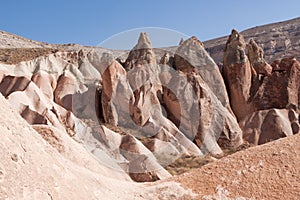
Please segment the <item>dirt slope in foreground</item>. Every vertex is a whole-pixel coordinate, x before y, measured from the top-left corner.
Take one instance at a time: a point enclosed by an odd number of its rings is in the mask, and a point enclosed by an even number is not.
[[[84,149],[71,139],[65,141],[66,147],[69,151],[70,155],[62,155],[52,147],[28,124],[26,122],[9,104],[1,94],[0,96],[0,171],[0,199],[46,199],[134,199],[132,195],[134,191],[138,191],[138,186],[130,181],[126,180],[126,173],[122,174],[109,168],[102,166],[87,153]]]
[[[170,179],[180,182],[183,187],[191,189],[200,196],[195,199],[261,199],[300,199],[300,144],[300,134],[285,138],[259,146],[245,150],[224,158],[200,168]]]

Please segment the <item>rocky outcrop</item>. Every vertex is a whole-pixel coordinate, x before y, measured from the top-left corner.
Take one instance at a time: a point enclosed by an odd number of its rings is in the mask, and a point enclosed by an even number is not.
[[[56,104],[45,95],[36,84],[25,77],[5,76],[0,84],[0,91],[15,108],[20,114],[30,124],[46,124],[51,125],[70,135],[73,135],[82,131],[86,131],[83,123],[70,112],[66,110],[62,107]]]
[[[300,64],[294,57],[288,57],[281,60],[276,60],[270,66],[264,59],[264,51],[251,39],[248,46],[248,55],[250,62],[250,66],[246,55],[245,54],[245,43],[242,36],[233,30],[228,39],[224,53],[224,66],[223,71],[229,92],[233,110],[240,122],[240,126],[244,132],[244,139],[250,143],[261,144],[283,137],[289,136],[298,132],[299,122],[295,120],[290,121],[286,114],[291,112],[299,113],[299,93],[300,83],[299,79],[300,71]],[[251,66],[254,69],[251,71]]]
[[[27,88],[30,83],[30,79],[29,81],[26,77],[18,77],[7,75],[9,76],[4,76],[0,84],[0,90],[1,94],[5,97],[7,97],[12,93],[18,91],[23,91]]]
[[[85,149],[83,145],[77,142],[60,130],[48,125],[34,125],[30,126],[9,103],[1,94],[0,99],[1,104],[0,108],[1,122],[0,146],[1,154],[0,174],[1,184],[0,197],[11,197],[19,199],[63,199],[70,198],[74,199],[78,198],[82,199],[87,198],[124,199],[124,195],[129,191],[136,192],[138,188],[131,180],[125,172],[100,163]],[[118,188],[113,195],[107,193],[107,188]],[[114,163],[110,157],[105,153],[103,153],[107,162]],[[37,188],[37,183],[43,183]],[[133,196],[127,199],[134,199],[134,194]],[[83,189],[83,184],[87,187]],[[26,189],[23,188],[26,184]]]
[[[175,53],[174,58],[174,65],[176,69],[185,72],[191,72],[193,71],[200,75],[213,92],[224,106],[229,105],[229,102],[224,82],[222,77],[219,71],[218,67],[213,60],[206,51],[202,42],[201,42],[195,37],[191,37],[183,42],[178,48]]]
[[[57,79],[56,81],[56,76],[52,74],[48,74],[48,73],[44,71],[41,71],[34,74],[31,79],[42,91],[49,99],[53,100],[54,98],[54,92],[52,92],[56,89]]]
[[[160,63],[158,64],[166,65],[170,65],[170,56],[168,52],[166,52],[161,58]]]
[[[89,57],[88,55],[92,54],[93,51],[85,51],[81,49],[78,53],[78,69],[82,76],[82,79],[83,77],[85,83],[92,83],[97,80],[98,80],[101,75],[100,72],[101,71],[97,69],[97,62],[90,62]]]
[[[251,66],[253,67],[256,72],[256,74],[266,75],[270,75],[272,72],[272,67],[265,61],[264,57],[264,53],[262,48],[258,46],[254,40],[252,39],[251,39],[248,45],[248,56]]]
[[[133,68],[133,67],[137,67],[145,65],[155,65],[156,63],[156,58],[154,52],[152,48],[151,43],[149,38],[145,32],[142,32],[139,37],[138,42],[135,47],[131,50],[124,64],[124,66],[127,71]]]
[[[132,179],[138,182],[146,182],[159,180],[165,178],[170,177],[170,175],[162,166],[157,163],[155,158],[149,149],[148,149],[139,141],[134,137],[130,135],[124,135],[126,136],[122,136],[120,147],[121,154],[128,160],[129,160],[128,171],[129,174]]]
[[[138,43],[129,54],[124,65],[128,71],[126,72],[118,62],[113,60],[109,61],[112,56],[105,56],[107,61],[102,63],[101,69],[105,69],[102,73],[101,82],[102,86],[101,95],[102,108],[105,122],[113,126],[119,126],[122,134],[122,141],[119,148],[122,155],[128,162],[128,174],[136,181],[152,181],[166,177],[166,172],[160,168],[175,160],[182,154],[191,154],[197,156],[201,156],[202,152],[183,134],[167,119],[163,115],[158,96],[162,93],[162,88],[159,76],[159,65],[157,65],[155,56],[149,38],[145,33],[141,33]],[[167,145],[158,149],[158,145],[163,143]],[[108,67],[103,66],[108,63]]]
[[[251,67],[244,54],[245,46],[244,40],[242,38],[236,31],[233,31],[229,38],[224,54],[224,79],[226,80],[231,100],[231,104],[234,112],[237,116],[239,120],[257,110],[262,110],[274,108],[293,108],[298,110],[299,96],[299,87],[300,82],[298,78],[300,71],[300,63],[294,57],[288,57],[281,60],[276,60],[270,65],[263,59],[263,51],[255,42],[251,40],[248,46],[248,55],[252,66],[254,67],[255,71],[251,71]],[[240,57],[244,59],[236,59]]]
[[[174,57],[174,62],[175,68],[180,71],[175,72],[171,69],[163,71],[161,78],[164,86],[163,101],[167,111],[168,116],[188,138],[193,139],[202,150],[217,154],[222,153],[218,143],[219,138],[222,136],[227,142],[222,144],[222,147],[229,146],[239,146],[242,142],[242,133],[235,118],[231,112],[224,82],[217,66],[209,56],[201,43],[197,38],[193,37],[184,42],[177,50]]]
[[[72,96],[76,91],[75,80],[72,76],[65,73],[58,78],[57,85],[54,91],[54,101],[61,106],[67,109],[68,110],[72,110],[73,103],[72,100]]]
[[[294,58],[286,58],[281,60],[278,60],[271,64],[273,68],[272,74],[268,76],[262,77],[259,82],[260,86],[257,90],[253,92],[250,101],[252,103],[256,110],[261,110],[275,108],[283,109],[284,108],[292,108],[298,112],[299,112],[299,97],[300,79],[299,81],[300,73],[300,63]]]
[[[130,70],[127,75],[127,79],[133,92],[134,96],[130,105],[130,109],[132,118],[135,124],[139,126],[143,126],[149,121],[151,116],[156,112],[161,113],[159,101],[157,97],[157,93],[162,90],[158,74],[159,70],[158,66],[156,62],[156,58],[149,39],[146,33],[141,33],[137,44],[130,53],[125,63],[125,68]]]
[[[251,82],[252,74],[252,70],[249,61],[245,52],[246,44],[243,36],[239,34],[236,30],[232,30],[231,34],[228,38],[224,51],[223,74],[226,85],[227,85],[230,102],[232,109],[236,116],[239,121],[244,118],[247,114],[252,112],[253,108],[248,104],[248,100],[250,96]]]
[[[163,98],[164,106],[166,107],[169,117],[187,137],[195,141],[202,151],[206,152],[207,151],[216,154],[221,154],[222,152],[219,146],[218,141],[222,134],[224,135],[228,144],[221,147],[225,148],[230,146],[235,147],[242,143],[242,133],[235,118],[226,107],[225,108],[222,104],[198,74],[189,74],[179,73],[179,75],[171,77],[172,78],[165,88]]]
[[[55,142],[54,146],[60,146],[51,131],[45,130],[47,126],[82,142],[87,148],[87,150],[105,163],[108,159],[102,159],[103,151],[116,160],[114,167],[119,170],[123,170],[132,176],[137,181],[141,181],[138,176],[145,177],[144,181],[151,181],[169,176],[162,166],[167,165],[166,160],[170,162],[177,159],[181,154],[190,154],[194,156],[201,156],[202,154],[198,147],[194,144],[167,119],[163,117],[157,94],[161,89],[160,81],[158,75],[158,65],[142,65],[133,68],[127,73],[119,63],[113,59],[111,54],[98,51],[81,51],[77,52],[57,52],[46,57],[40,57],[28,62],[23,62],[17,65],[2,65],[0,89],[2,93],[28,123],[34,126],[44,126],[44,129],[37,129],[44,135],[50,133],[49,140]],[[124,134],[136,140],[138,149],[143,149],[146,153],[138,152],[135,158],[130,159],[121,154],[122,150],[117,141],[120,141]],[[164,156],[158,153],[158,149],[142,143],[143,138],[153,136],[156,141],[153,147],[164,142],[168,147]],[[121,127],[123,131],[117,132],[99,129],[99,123],[104,123],[114,131],[117,125]],[[144,167],[135,166],[135,160],[144,155],[148,157],[145,161]],[[101,75],[97,80],[89,75],[93,70],[97,70]],[[133,169],[140,169],[137,177]],[[173,155],[169,149],[174,149],[177,153]],[[143,73],[150,77],[144,79]],[[143,123],[138,121],[142,115]],[[164,152],[162,147],[159,152]],[[142,58],[136,58],[142,62]]]
[[[24,107],[21,112],[22,113],[20,113],[23,118],[30,124],[32,125],[35,124],[47,124],[47,120],[45,116],[42,115],[37,112],[30,109],[28,105],[26,106],[24,106]]]
[[[253,113],[246,118],[240,123],[243,128],[244,135],[244,139],[249,142],[253,144],[258,145],[262,144],[284,137],[290,136],[294,134],[299,133],[299,124],[298,120],[299,116],[293,109],[271,109],[267,110],[261,110]]]
[[[126,71],[117,61],[113,61],[105,70],[102,75],[102,94],[101,99],[103,107],[102,106],[104,120],[108,123],[116,126],[118,125],[119,117],[126,115],[125,112],[129,116],[129,111],[128,107],[130,98],[132,97],[132,93],[126,80]]]

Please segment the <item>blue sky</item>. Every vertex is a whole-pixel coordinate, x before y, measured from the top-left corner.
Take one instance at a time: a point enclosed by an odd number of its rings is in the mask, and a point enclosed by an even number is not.
[[[109,0],[105,1],[95,0],[53,0],[49,1],[35,0],[28,0],[24,1],[14,0],[1,1],[0,24],[0,29],[6,31],[14,33],[32,39],[52,43],[77,43],[85,45],[97,45],[113,35],[125,31],[136,28],[147,27],[160,27],[175,30],[189,36],[195,35],[202,41],[229,34],[232,28],[239,30],[243,30],[252,27],[265,24],[294,18],[300,16],[300,0],[249,0],[245,1],[233,0],[224,1],[211,0],[207,1],[197,0],[173,1],[165,0],[158,1],[142,0],[131,0],[123,1]],[[177,38],[175,43],[178,43]]]

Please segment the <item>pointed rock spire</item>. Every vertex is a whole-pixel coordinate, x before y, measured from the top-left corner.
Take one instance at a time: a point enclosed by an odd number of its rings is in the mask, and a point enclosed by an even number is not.
[[[264,53],[262,48],[258,46],[258,44],[252,39],[250,39],[248,46],[248,57],[251,65],[255,70],[257,74],[259,74],[270,75],[272,72],[272,67],[265,61],[264,57]]]
[[[204,47],[203,42],[199,41],[197,37],[193,36],[182,43],[178,48],[175,53],[174,58],[174,65],[176,69],[182,71],[186,73],[195,72],[201,75],[204,80],[209,86],[210,88],[222,103],[224,105],[229,105],[229,102],[224,82],[218,67],[214,61],[207,52]]]
[[[233,28],[230,35],[228,38],[224,51],[224,65],[238,63],[244,63],[248,61],[247,57],[245,53],[246,43],[243,36],[238,33],[239,32],[234,29]]]
[[[239,121],[243,118],[249,113],[251,109],[247,103],[250,94],[252,71],[249,61],[245,52],[246,44],[243,36],[238,33],[234,28],[226,43],[226,46],[224,50],[223,73],[225,82],[228,88],[229,97],[231,100],[231,105],[233,110]]]
[[[180,45],[182,45],[185,40],[182,38],[181,37],[179,44]]]
[[[160,64],[167,65],[169,63],[170,57],[169,53],[167,52],[161,57]]]
[[[156,65],[156,57],[154,52],[149,38],[146,32],[141,32],[139,37],[138,42],[135,46],[130,52],[124,64],[125,69],[128,71],[133,68],[147,65]]]
[[[201,66],[203,61],[203,57],[206,57],[205,52],[207,54],[204,48],[203,47],[203,43],[199,41],[197,37],[193,36],[192,37],[186,40],[180,45],[176,51],[174,56],[175,66],[177,70],[186,71],[195,71],[197,67]],[[202,52],[201,56],[198,56],[199,52]],[[211,60],[213,63],[212,59]]]
[[[138,42],[134,48],[133,48],[134,50],[143,49],[152,49],[152,46],[149,38],[146,32],[141,32],[139,36]]]

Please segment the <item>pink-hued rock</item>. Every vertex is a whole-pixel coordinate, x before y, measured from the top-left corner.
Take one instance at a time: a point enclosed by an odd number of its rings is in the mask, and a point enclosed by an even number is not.
[[[71,135],[84,131],[84,126],[82,122],[74,116],[71,112],[66,110],[62,107],[53,102],[36,84],[25,77],[5,76],[0,84],[0,91],[15,108],[21,115],[30,124],[46,124],[51,125]]]
[[[139,67],[145,65],[156,65],[156,59],[154,51],[153,51],[151,43],[149,38],[146,32],[142,32],[139,37],[138,42],[135,46],[130,52],[124,64],[125,69],[128,71],[134,67]]]
[[[250,95],[252,72],[251,66],[246,54],[245,53],[246,44],[243,36],[239,34],[236,30],[232,30],[231,34],[226,42],[226,46],[224,50],[223,73],[225,82],[228,88],[228,92],[231,105],[233,111],[239,121],[244,118],[247,114],[252,112],[251,106],[247,103]]]
[[[299,124],[298,120],[299,116],[296,112],[291,109],[290,110],[284,109],[270,109],[268,110],[261,110],[253,113],[245,118],[240,124],[243,128],[244,136],[243,136],[245,140],[253,144],[258,145],[266,143],[284,137],[290,136],[294,134],[299,133]]]
[[[221,154],[222,152],[218,143],[218,140],[221,135],[227,137],[227,145],[233,147],[239,146],[242,142],[242,132],[235,118],[229,110],[225,107],[222,104],[199,75],[194,73],[189,74],[179,73],[176,78],[174,75],[164,91],[163,100],[165,107],[170,118],[188,138],[195,140],[200,149],[206,149],[210,152],[216,154]]]
[[[75,92],[76,90],[75,81],[73,77],[67,74],[63,74],[58,78],[57,83],[57,85],[54,91],[54,102],[68,110],[72,110],[73,103],[72,100],[72,96]]]
[[[292,108],[299,113],[300,91],[300,78],[300,63],[294,58],[283,58],[285,59],[275,61],[272,63],[273,69],[272,73],[270,75],[263,77],[259,80],[259,86],[253,90],[250,102],[256,110],[261,110],[275,108],[288,108],[286,109]]]
[[[231,110],[224,82],[217,66],[205,50],[202,43],[196,37],[192,37],[181,44],[178,48],[175,54],[174,61],[175,68],[180,71],[174,72],[171,70],[164,70],[160,76],[164,86],[163,97],[163,102],[167,112],[168,118],[172,120],[187,137],[196,142],[200,149],[205,149],[214,154],[221,154],[222,152],[218,143],[219,137],[226,138],[226,146],[236,147],[242,143],[242,132]],[[221,147],[226,148],[223,142]]]
[[[207,154],[216,155],[234,149],[243,143],[243,139],[254,144],[260,144],[283,137],[298,133],[300,129],[299,120],[299,62],[292,58],[277,60],[270,66],[264,59],[263,50],[252,39],[249,43],[247,56],[246,44],[242,36],[233,30],[227,42],[224,52],[224,65],[220,69],[206,51],[204,45],[195,37],[182,41],[175,52],[166,52],[176,48],[154,49],[146,33],[142,33],[135,47],[130,51],[108,51],[100,47],[64,46],[65,50],[60,50],[16,64],[0,64],[0,91],[26,121],[36,130],[43,142],[51,148],[80,167],[92,169],[97,173],[104,173],[95,166],[102,165],[114,170],[104,170],[107,174],[120,172],[121,179],[126,181],[130,178],[138,182],[154,181],[171,176],[164,168],[183,157],[200,159]],[[14,163],[20,161],[20,155],[14,153],[10,158]],[[89,160],[91,153],[97,160]],[[223,70],[225,82],[219,71]],[[1,184],[1,168],[0,164],[0,180]],[[84,151],[78,151],[85,146]]]
[[[229,106],[229,101],[224,82],[221,74],[217,65],[216,64],[206,51],[202,42],[201,42],[194,36],[193,36],[182,43],[177,49],[174,56],[174,65],[176,69],[185,72],[195,72],[200,75],[205,82],[220,101],[224,106]]]
[[[158,74],[159,70],[156,60],[155,55],[153,50],[149,39],[146,33],[142,32],[140,35],[137,45],[131,50],[125,63],[125,67],[128,71],[127,75],[127,79],[133,92],[133,97],[130,104],[130,111],[133,121],[139,126],[144,126],[151,117],[156,110],[161,113],[159,102],[157,96],[157,92],[162,90]]]
[[[54,97],[54,91],[56,87],[57,81],[55,75],[46,73],[46,72],[41,71],[41,72],[34,74],[31,79],[42,91],[48,98],[52,100]]]
[[[42,115],[37,112],[33,111],[28,107],[30,106],[24,106],[24,108],[21,113],[20,113],[23,118],[30,124],[32,125],[35,124],[47,124],[47,119]]]
[[[10,95],[12,93],[18,91],[23,91],[26,89],[30,82],[31,81],[24,77],[6,76],[5,75],[0,84],[0,91],[4,97],[6,97]]]
[[[262,48],[258,46],[256,42],[252,39],[249,41],[248,48],[248,57],[251,65],[254,69],[256,72],[256,74],[269,75],[272,73],[272,67],[265,61],[264,57],[264,53]]]
[[[129,160],[128,172],[131,178],[136,181],[139,182],[145,182],[154,181],[165,178],[170,177],[170,175],[162,166],[158,164],[155,158],[149,149],[148,149],[139,141],[134,137],[130,135],[123,135],[122,138],[120,146],[120,151],[123,156],[128,160]]]
[[[124,68],[116,61],[113,61],[105,70],[102,75],[102,94],[101,99],[103,107],[102,106],[104,121],[112,125],[118,125],[118,114],[117,109],[122,105],[117,105],[115,104],[118,99],[118,101],[122,100],[126,103],[126,97],[130,99],[130,93],[128,83],[123,79],[126,79],[126,72]],[[118,85],[122,85],[124,89],[125,88],[128,87],[127,92],[126,94],[124,90],[121,96],[120,91],[120,86]]]

